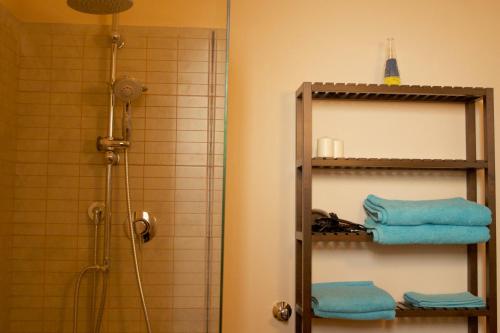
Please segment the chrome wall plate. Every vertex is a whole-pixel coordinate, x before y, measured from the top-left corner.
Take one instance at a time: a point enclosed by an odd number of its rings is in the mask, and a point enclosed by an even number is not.
[[[97,202],[93,202],[89,205],[87,213],[91,221],[94,221],[96,214],[100,214],[101,217],[105,215],[104,214],[105,206],[103,202],[99,202],[95,201]]]

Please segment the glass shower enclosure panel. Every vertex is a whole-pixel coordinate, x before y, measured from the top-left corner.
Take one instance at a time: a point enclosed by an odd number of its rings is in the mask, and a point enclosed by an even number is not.
[[[109,129],[111,52],[110,20],[80,23],[62,22],[43,23],[26,20],[17,7],[10,7],[0,1],[0,37],[10,42],[0,45],[1,124],[0,135],[6,143],[0,152],[0,181],[4,188],[0,201],[7,218],[0,221],[0,298],[0,331],[7,333],[56,333],[75,332],[75,302],[78,307],[76,332],[147,332],[130,243],[132,236],[136,241],[139,273],[152,332],[220,332],[223,182],[224,176],[224,135],[226,67],[226,28],[216,24],[212,27],[150,23],[136,17],[145,11],[169,10],[167,5],[153,8],[134,6],[120,18],[116,29],[124,43],[116,52],[116,80],[134,80],[148,89],[131,102],[115,98],[113,137],[105,145],[127,140],[129,190],[134,236],[129,229],[124,147],[113,150],[110,204],[106,209],[107,164],[112,150],[107,145],[103,152],[96,149],[96,138],[105,136]],[[106,257],[106,237],[110,240],[109,261],[82,277],[79,294],[75,301],[75,283],[82,269],[95,264],[97,258]],[[155,223],[151,227],[143,222],[146,211]],[[105,235],[106,221],[110,222],[109,236]],[[108,221],[104,215],[108,208],[111,215]]]

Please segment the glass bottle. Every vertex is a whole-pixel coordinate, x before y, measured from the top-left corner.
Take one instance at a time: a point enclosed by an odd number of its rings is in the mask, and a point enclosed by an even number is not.
[[[384,80],[384,84],[389,85],[400,85],[400,77],[396,57],[395,55],[394,40],[393,38],[387,38],[387,58],[385,67]]]

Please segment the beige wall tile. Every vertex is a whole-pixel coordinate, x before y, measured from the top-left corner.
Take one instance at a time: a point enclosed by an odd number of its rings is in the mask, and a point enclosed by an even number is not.
[[[130,59],[119,59],[121,60],[117,62],[117,71],[120,72],[141,71],[146,71],[147,67],[147,63],[145,60],[137,59],[133,57]]]
[[[83,57],[83,47],[79,46],[53,46],[52,49],[52,53],[55,57],[68,58],[79,58]]]
[[[171,142],[146,142],[145,145],[145,152],[148,153],[166,153],[171,154],[175,153],[176,149],[175,143]]]
[[[207,132],[205,131],[196,131],[192,130],[186,131],[178,130],[176,134],[177,134],[177,141],[180,142],[207,142]]]
[[[65,92],[71,93],[82,92],[82,86],[81,82],[75,81],[52,81],[50,85],[50,88],[52,92],[58,92],[67,93]]]
[[[156,83],[171,84],[176,83],[178,79],[178,75],[175,73],[157,71],[159,72],[154,71],[156,72],[147,72],[146,75],[146,81],[148,84],[151,83]]]
[[[156,142],[168,141],[172,142],[176,140],[176,131],[168,130],[146,130],[145,134],[145,138],[147,141]]]
[[[178,99],[177,103],[179,107],[191,107],[204,108],[208,108],[208,97],[202,96],[179,96]]]
[[[188,50],[208,50],[209,46],[209,40],[207,39],[187,39],[181,38],[183,39],[179,39],[179,49]]]
[[[108,59],[110,56],[110,52],[111,52],[109,47],[97,47],[85,46],[84,50],[83,55],[85,59]]]
[[[152,83],[148,83],[147,87],[148,89],[147,93],[153,95],[176,95],[177,93],[177,85],[173,84]]]
[[[149,37],[147,43],[148,48],[151,49],[177,49],[178,41],[177,39],[173,38],[150,37]]]
[[[209,63],[207,62],[184,61],[180,61],[179,64],[179,72],[186,73],[208,73],[209,69]]]
[[[161,60],[148,60],[147,66],[147,70],[149,71],[156,72],[177,72],[178,70],[178,66],[177,61]]]
[[[163,49],[148,49],[147,52],[147,59],[150,60],[154,60],[158,61],[159,60],[166,61],[170,61],[177,60],[177,51],[175,50]]]
[[[178,89],[178,91],[179,95],[198,96],[208,96],[208,85],[206,84],[179,84]]]
[[[147,54],[146,49],[142,48],[134,48],[126,47],[124,48],[119,50],[117,57],[119,60],[126,59],[136,59],[134,60],[141,59],[145,59],[147,58]]]
[[[81,114],[81,106],[79,105],[50,105],[50,115],[53,116],[68,116],[79,117]]]
[[[19,91],[34,92],[50,92],[50,85],[48,81],[41,81],[23,80],[19,80],[19,85],[18,83]]]
[[[208,52],[204,51],[188,50],[179,50],[178,55],[178,59],[184,61],[209,61],[209,56]]]
[[[82,69],[83,65],[83,59],[81,58],[52,58],[52,68],[55,69],[67,69],[65,70],[74,69],[72,70]]]
[[[29,69],[49,69],[51,68],[52,58],[50,57],[25,57],[21,56],[19,59],[19,66],[20,68]]]
[[[20,69],[19,72],[19,78],[25,80],[50,80],[51,76],[51,71],[48,69]]]
[[[18,95],[18,102],[24,104],[48,104],[50,99],[50,94],[41,92],[19,92]]]
[[[84,35],[73,35],[75,34],[67,35],[61,35],[56,34],[52,35],[52,45],[61,46],[83,46],[85,41],[85,39]]]
[[[59,105],[80,105],[82,97],[81,94],[75,93],[62,93],[52,92],[50,95],[50,100],[52,104]]]
[[[182,84],[208,84],[208,74],[204,73],[179,73],[178,78],[178,82]]]

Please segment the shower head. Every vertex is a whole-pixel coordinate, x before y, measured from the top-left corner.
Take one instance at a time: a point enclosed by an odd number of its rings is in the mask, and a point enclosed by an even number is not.
[[[128,77],[124,77],[115,81],[113,85],[113,90],[116,98],[124,103],[128,103],[140,97],[143,92],[147,91],[147,87],[143,85],[140,81],[134,78]]]
[[[130,9],[133,5],[133,0],[67,0],[68,6],[78,11],[91,14],[96,14],[100,15],[113,14],[121,12]]]

